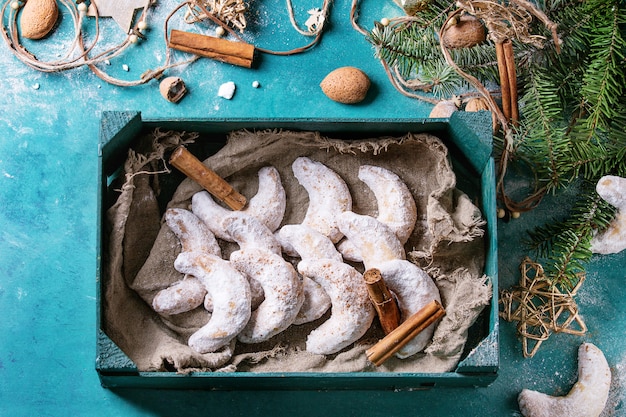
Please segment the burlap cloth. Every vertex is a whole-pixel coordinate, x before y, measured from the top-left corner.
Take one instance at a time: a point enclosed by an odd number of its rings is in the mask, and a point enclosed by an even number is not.
[[[315,132],[271,131],[237,131],[230,134],[226,145],[204,162],[249,199],[257,192],[257,172],[263,166],[272,165],[279,170],[287,198],[287,208],[283,224],[300,224],[308,205],[308,195],[293,176],[291,165],[296,157],[303,156],[322,162],[335,171],[347,182],[353,198],[353,212],[376,215],[376,202],[370,190],[357,177],[358,167],[364,163],[389,168],[404,180],[413,194],[418,210],[418,220],[414,231],[406,245],[407,258],[421,266],[432,276],[440,290],[446,314],[439,323],[431,343],[424,352],[404,360],[393,358],[377,368],[366,360],[365,350],[384,336],[376,320],[366,335],[353,345],[334,355],[326,356],[307,353],[304,348],[307,334],[328,318],[329,313],[315,322],[290,328],[262,344],[248,345],[236,342],[216,353],[198,354],[187,346],[186,339],[211,317],[202,306],[191,312],[170,316],[156,314],[150,306],[155,293],[181,279],[182,275],[173,268],[173,262],[180,250],[180,243],[162,219],[165,206],[189,208],[192,195],[202,189],[188,178],[182,181],[168,202],[159,204],[161,184],[169,180],[165,155],[180,143],[193,142],[195,135],[157,130],[130,151],[125,167],[125,182],[115,203],[107,211],[107,229],[108,245],[102,274],[105,289],[103,297],[103,329],[142,371],[214,371],[283,372],[300,371],[333,372],[383,371],[406,372],[445,372],[454,369],[460,358],[467,339],[467,331],[491,298],[491,283],[483,274],[484,259],[483,220],[479,210],[466,195],[458,190],[448,151],[440,139],[430,134],[410,134],[397,138],[390,137],[351,141],[332,139]],[[221,242],[225,257],[234,249],[232,245]]]

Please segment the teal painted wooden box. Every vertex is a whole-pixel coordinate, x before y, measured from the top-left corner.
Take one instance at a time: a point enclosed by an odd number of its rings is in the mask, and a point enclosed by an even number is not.
[[[99,152],[99,187],[101,191],[98,201],[98,255],[97,284],[98,304],[96,368],[103,387],[144,387],[157,388],[245,390],[252,389],[281,390],[285,389],[324,390],[352,389],[403,390],[425,389],[441,386],[487,386],[496,379],[499,365],[498,295],[495,173],[491,137],[491,115],[486,112],[473,113],[457,112],[447,119],[369,119],[365,120],[345,119],[319,119],[151,120],[143,120],[139,112],[104,112],[102,119]],[[103,304],[100,296],[108,284],[101,279],[103,257],[99,253],[104,244],[103,235],[106,208],[110,206],[108,189],[112,178],[119,170],[133,141],[143,132],[150,131],[157,127],[222,135],[234,130],[245,128],[250,129],[277,128],[328,132],[348,138],[363,135],[369,136],[427,132],[440,137],[449,149],[458,183],[468,183],[477,195],[469,195],[477,202],[487,222],[485,244],[485,273],[491,280],[493,287],[492,301],[470,329],[466,349],[454,372],[436,373],[389,373],[373,372],[351,373],[220,373],[200,372],[183,375],[172,372],[140,372],[135,365],[107,335],[100,326]]]

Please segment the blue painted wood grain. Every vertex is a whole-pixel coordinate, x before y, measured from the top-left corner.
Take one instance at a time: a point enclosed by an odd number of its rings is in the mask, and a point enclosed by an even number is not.
[[[501,323],[501,376],[489,388],[445,389],[409,392],[233,392],[110,390],[100,388],[95,369],[96,320],[95,303],[97,160],[100,117],[105,110],[140,110],[145,118],[187,119],[210,117],[237,118],[261,117],[398,118],[427,116],[431,106],[403,97],[390,87],[382,67],[374,60],[372,47],[349,25],[349,0],[334,1],[327,32],[318,46],[304,54],[291,57],[262,56],[255,69],[249,70],[207,60],[170,71],[184,78],[191,92],[177,106],[162,99],[155,81],[141,87],[121,88],[105,84],[85,68],[59,73],[39,73],[18,62],[5,45],[0,45],[0,416],[100,416],[251,415],[484,416],[518,416],[516,396],[523,387],[564,394],[576,379],[576,350],[581,341],[591,341],[604,350],[616,378],[610,401],[616,415],[624,415],[626,348],[623,341],[626,334],[624,293],[626,254],[594,257],[578,301],[590,331],[584,338],[558,334],[547,341],[534,359],[523,359],[513,324]],[[563,214],[568,191],[556,198],[548,198],[538,209],[513,222],[499,224],[499,274],[502,287],[513,285],[519,277],[518,266],[524,253],[518,242],[530,227]],[[164,17],[178,2],[160,0],[154,13],[148,38],[105,68],[117,76],[135,80],[144,70],[160,65],[165,54],[161,27]],[[260,45],[276,48],[301,45],[304,40],[291,29],[282,0],[266,0],[252,3],[254,10],[249,38]],[[355,65],[366,71],[374,83],[366,101],[353,107],[331,102],[321,93],[318,84],[329,71],[343,65]],[[67,17],[54,34],[41,43],[29,43],[43,57],[57,57],[72,34]],[[401,14],[392,2],[361,2],[361,23],[370,28],[374,19]],[[236,97],[229,101],[217,97],[218,86],[227,80],[237,83]],[[114,43],[121,37],[111,22],[101,21],[104,43]],[[322,5],[298,0],[293,3],[303,22],[307,10]],[[251,87],[254,80],[260,81],[260,89]]]

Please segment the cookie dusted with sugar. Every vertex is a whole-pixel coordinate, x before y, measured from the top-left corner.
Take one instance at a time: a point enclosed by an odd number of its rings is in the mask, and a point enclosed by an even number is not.
[[[352,198],[347,185],[338,174],[323,164],[306,157],[300,157],[295,159],[292,165],[294,176],[307,192],[309,197],[309,204],[302,224],[306,225],[327,236],[333,243],[337,243],[343,235],[337,225],[338,216],[343,212],[352,209]]]
[[[182,252],[175,260],[175,269],[182,273],[194,275],[205,286],[213,301],[213,311],[208,322],[191,336],[188,341],[188,345],[197,352],[202,353],[214,352],[227,344],[238,335],[247,324],[251,315],[251,296],[248,280],[227,261],[213,255],[190,252]]]

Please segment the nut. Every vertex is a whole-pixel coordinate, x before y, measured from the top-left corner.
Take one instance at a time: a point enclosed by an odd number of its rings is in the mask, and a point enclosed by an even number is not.
[[[490,110],[485,99],[481,97],[476,97],[470,99],[466,104],[465,111],[469,112],[488,111]],[[495,136],[499,129],[499,123],[495,113],[492,113],[492,132]]]
[[[187,91],[186,86],[182,79],[178,77],[172,76],[173,77],[168,77],[162,80],[159,87],[161,95],[167,100],[173,103],[177,103],[183,98]]]
[[[320,84],[322,90],[326,96],[335,101],[346,104],[354,104],[364,100],[371,84],[369,77],[360,69],[348,66],[338,68],[331,72],[324,78]]]
[[[472,98],[466,103],[465,110],[466,111],[471,112],[475,112],[483,110],[489,110],[489,108],[487,104],[483,98],[479,97],[474,97],[476,98]]]
[[[450,49],[465,48],[469,48],[483,43],[486,39],[486,32],[484,26],[480,20],[471,15],[462,15],[456,24],[451,25],[444,30],[443,37],[443,45]]]
[[[458,99],[454,98],[451,100],[444,100],[439,102],[435,106],[431,111],[428,118],[447,118],[451,116],[453,112],[458,111]]]
[[[40,39],[49,34],[54,27],[57,21],[59,13],[56,0],[28,0],[22,10],[20,16],[20,22],[21,36],[25,38],[36,40]]]

